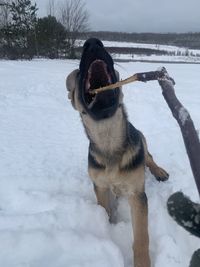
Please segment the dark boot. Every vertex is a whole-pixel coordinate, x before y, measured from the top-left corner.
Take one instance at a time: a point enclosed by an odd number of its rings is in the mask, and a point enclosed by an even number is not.
[[[192,234],[198,237],[200,237],[200,204],[198,204],[193,202],[181,192],[177,192],[170,196],[168,200],[167,205],[169,214],[170,214],[177,223],[188,231]]]
[[[200,267],[200,249],[196,250],[198,251],[195,251],[193,255],[191,260],[190,265],[189,267]]]

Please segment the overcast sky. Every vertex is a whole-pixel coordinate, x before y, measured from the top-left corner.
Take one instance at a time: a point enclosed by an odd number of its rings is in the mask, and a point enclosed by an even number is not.
[[[131,32],[179,32],[200,31],[200,0],[85,0],[86,7],[90,16],[90,30],[101,30]],[[47,5],[48,0],[35,0],[39,8],[38,15],[46,15]],[[58,4],[64,0],[55,0]]]

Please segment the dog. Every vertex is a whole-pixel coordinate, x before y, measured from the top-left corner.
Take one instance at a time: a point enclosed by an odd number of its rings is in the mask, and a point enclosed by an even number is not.
[[[105,48],[100,40],[95,38],[90,38],[84,43],[82,55],[80,62],[79,68],[70,73],[67,78],[66,83],[69,98],[73,106],[80,114],[85,131],[89,141],[88,164],[88,173],[93,183],[98,203],[106,209],[112,223],[114,216],[114,208],[110,200],[112,195],[119,196],[127,196],[130,207],[132,220],[134,238],[133,249],[135,267],[150,267],[148,225],[148,210],[147,197],[144,189],[145,177],[145,166],[148,166],[151,172],[159,182],[167,180],[169,176],[167,172],[156,164],[147,149],[147,145],[143,134],[134,127],[128,120],[126,111],[123,102],[123,97],[122,88],[118,88],[102,92],[95,95],[91,94],[91,90],[119,81],[119,74],[114,68],[114,63],[112,58]]]

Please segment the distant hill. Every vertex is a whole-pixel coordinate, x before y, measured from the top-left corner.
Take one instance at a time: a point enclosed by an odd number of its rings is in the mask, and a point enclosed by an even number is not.
[[[106,49],[112,56],[115,61],[131,61],[154,62],[187,63],[196,63],[200,64],[200,49],[192,49],[185,47],[181,47],[176,45],[160,44],[156,43],[156,44],[149,42],[140,42],[110,41],[101,39]],[[90,36],[86,36],[82,39],[77,40],[76,54],[79,59],[83,51],[82,50],[85,39],[92,36],[99,37],[99,36],[92,35]]]
[[[94,37],[98,38],[102,40],[113,41],[127,42],[142,43],[161,44],[177,46],[182,47],[186,47],[190,49],[200,49],[200,32],[194,33],[164,33],[166,34],[160,33],[132,33],[116,32],[112,32],[100,31],[98,32],[93,31],[89,32],[80,34],[80,39],[85,39],[90,37]]]

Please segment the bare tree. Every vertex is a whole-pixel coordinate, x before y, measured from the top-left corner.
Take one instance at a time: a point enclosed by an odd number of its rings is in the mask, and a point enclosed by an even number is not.
[[[8,24],[10,20],[10,12],[9,8],[11,3],[11,0],[0,0],[0,28],[2,28],[8,25]]]
[[[56,5],[56,1],[54,0],[49,0],[47,4],[47,15],[54,16],[56,16],[56,11],[55,7]]]
[[[6,5],[6,1],[2,0],[0,0],[0,6],[2,6]]]
[[[5,46],[4,48],[6,41],[8,44],[10,40],[8,36],[7,35],[8,30],[11,19],[10,8],[11,0],[0,0],[0,57],[4,57],[5,55]]]
[[[75,48],[77,39],[80,32],[88,31],[89,27],[89,15],[86,9],[85,3],[81,0],[66,0],[61,4],[60,9],[59,20],[64,26],[66,30],[66,36],[67,34],[66,40],[66,44],[69,56],[71,57],[75,57]]]

